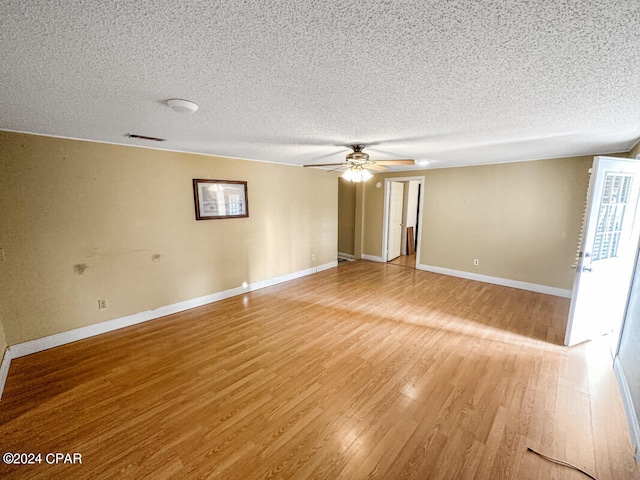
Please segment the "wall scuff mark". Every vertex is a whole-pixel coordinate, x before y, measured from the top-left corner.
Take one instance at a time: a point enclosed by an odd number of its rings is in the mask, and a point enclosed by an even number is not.
[[[75,265],[74,264],[73,270],[74,268],[74,272],[79,275],[82,275],[84,272],[88,267],[88,265],[84,263],[80,263]]]

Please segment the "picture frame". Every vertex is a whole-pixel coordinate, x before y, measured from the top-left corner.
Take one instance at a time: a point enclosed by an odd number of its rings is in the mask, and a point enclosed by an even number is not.
[[[195,210],[196,220],[228,219],[229,218],[245,218],[249,216],[247,185],[247,181],[218,180],[208,179],[193,179]]]

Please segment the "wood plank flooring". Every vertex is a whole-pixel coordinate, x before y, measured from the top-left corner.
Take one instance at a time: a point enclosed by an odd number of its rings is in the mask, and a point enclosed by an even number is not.
[[[416,264],[416,254],[415,253],[408,255],[402,255],[392,260],[387,263],[408,267],[415,268]]]
[[[321,273],[12,361],[0,412],[0,452],[80,452],[82,465],[0,465],[0,478],[57,479],[165,478],[258,479],[584,479],[582,474],[547,461],[527,451],[527,446],[580,466],[602,480],[639,479],[617,386],[605,344],[593,342],[570,348],[560,346],[569,302],[565,299],[419,271],[388,264],[348,262]]]

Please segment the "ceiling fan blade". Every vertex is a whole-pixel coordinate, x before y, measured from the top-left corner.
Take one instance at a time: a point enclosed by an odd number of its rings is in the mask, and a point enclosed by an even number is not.
[[[415,165],[415,161],[412,159],[400,159],[398,160],[372,160],[375,164],[380,165]]]
[[[364,169],[365,167],[366,169],[378,172],[383,172],[388,170],[386,167],[378,165],[364,165]]]
[[[317,164],[308,164],[302,166],[304,167],[315,167],[334,166],[345,166],[349,164],[344,162],[343,162],[341,163],[337,163]]]

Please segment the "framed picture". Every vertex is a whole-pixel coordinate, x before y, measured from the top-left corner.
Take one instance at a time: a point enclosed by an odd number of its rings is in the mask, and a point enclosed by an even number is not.
[[[247,190],[247,181],[241,181],[215,180],[203,179],[193,179],[196,220],[201,220],[235,218],[249,217]]]

